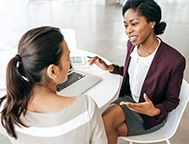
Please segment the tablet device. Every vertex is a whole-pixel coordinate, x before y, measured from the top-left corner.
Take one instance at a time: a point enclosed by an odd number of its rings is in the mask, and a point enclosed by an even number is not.
[[[70,59],[72,64],[76,66],[82,65],[86,65],[86,58],[83,56],[71,56]]]

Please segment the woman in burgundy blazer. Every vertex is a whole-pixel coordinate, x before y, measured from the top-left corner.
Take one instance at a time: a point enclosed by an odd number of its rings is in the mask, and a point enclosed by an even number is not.
[[[124,66],[112,65],[108,65],[96,56],[92,58],[90,64],[95,64],[101,68],[115,74],[123,75],[123,80],[120,92],[119,98],[108,107],[102,115],[108,140],[108,143],[112,144],[117,143],[118,136],[125,136],[138,135],[152,132],[157,130],[163,126],[166,120],[166,118],[169,112],[176,108],[179,103],[179,95],[183,77],[186,62],[184,57],[175,49],[162,41],[157,35],[163,34],[166,27],[166,22],[160,22],[161,18],[161,9],[157,3],[153,0],[128,0],[125,4],[122,10],[123,17],[124,19],[125,31],[129,39],[127,46],[127,54]],[[143,62],[148,64],[143,66]],[[135,71],[138,77],[135,77]],[[138,89],[134,89],[136,85]]]
[[[185,58],[177,51],[173,48],[162,41],[153,60],[148,72],[145,80],[143,84],[140,96],[139,102],[144,102],[143,93],[146,93],[156,108],[160,108],[161,112],[158,116],[158,118],[150,117],[145,115],[141,115],[144,120],[144,125],[146,129],[148,129],[162,122],[167,116],[169,112],[176,108],[179,103],[179,94],[183,77],[183,72],[185,68]],[[129,78],[128,71],[129,62],[131,58],[130,55],[134,48],[134,47],[129,40],[127,46],[128,49],[124,67],[123,66],[121,67],[117,65],[113,65],[115,70],[111,73],[119,74],[123,76],[123,80],[119,97],[122,97],[127,94],[130,94]]]

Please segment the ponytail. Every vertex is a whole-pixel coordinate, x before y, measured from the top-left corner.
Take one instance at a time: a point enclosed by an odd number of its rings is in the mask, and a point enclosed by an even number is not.
[[[44,26],[36,28],[30,30],[25,33],[20,40],[18,46],[18,52],[20,55],[17,54],[14,58],[11,59],[7,67],[6,80],[6,86],[7,92],[5,96],[0,99],[0,104],[2,109],[1,114],[1,122],[4,127],[9,135],[17,140],[17,137],[15,129],[15,125],[28,127],[21,121],[20,116],[25,115],[27,110],[28,104],[31,98],[34,83],[37,84],[43,85],[48,87],[48,81],[45,75],[43,75],[43,71],[51,64],[58,65],[61,57],[63,53],[62,48],[60,44],[64,39],[64,38],[59,29],[54,27],[48,26]]]
[[[29,102],[31,93],[31,89],[32,85],[29,82],[27,78],[23,75],[22,68],[21,57],[18,56],[20,55],[16,55],[15,57],[11,59],[7,67],[6,77],[6,81],[7,93],[4,97],[0,99],[0,105],[5,99],[5,103],[2,111],[1,112],[1,122],[4,127],[9,135],[15,138],[17,138],[15,131],[14,124],[19,125],[25,126],[20,119],[20,115],[23,113],[25,115],[28,102]]]

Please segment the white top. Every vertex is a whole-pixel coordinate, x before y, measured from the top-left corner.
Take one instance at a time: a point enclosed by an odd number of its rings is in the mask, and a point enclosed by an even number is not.
[[[142,86],[148,71],[155,54],[161,42],[158,38],[158,40],[159,42],[157,47],[153,53],[146,57],[142,57],[138,54],[137,49],[138,47],[136,46],[133,51],[130,55],[131,56],[131,60],[129,66],[128,71],[130,79],[129,80],[131,92],[131,94],[134,100],[137,102],[139,101],[140,94]]]
[[[107,140],[100,112],[98,108],[93,99],[88,96],[84,95],[80,95],[69,105],[62,109],[55,112],[45,113],[37,113],[28,111],[25,116],[21,116],[21,120],[28,126],[28,128],[24,127],[20,127],[16,126],[16,131],[18,138],[17,140],[13,139],[12,137],[8,136],[0,122],[0,133],[1,133],[8,137],[10,141],[14,144],[106,144]]]

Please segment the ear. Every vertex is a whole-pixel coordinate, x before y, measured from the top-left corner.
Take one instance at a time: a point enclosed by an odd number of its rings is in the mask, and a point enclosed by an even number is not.
[[[150,22],[151,28],[154,28],[156,24],[156,22],[154,21],[152,22]]]
[[[53,79],[53,80],[57,78],[57,67],[53,64],[52,64],[48,66],[47,70],[47,74],[49,77],[49,78]]]

